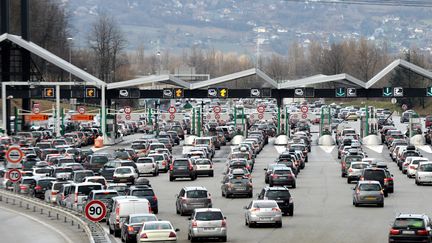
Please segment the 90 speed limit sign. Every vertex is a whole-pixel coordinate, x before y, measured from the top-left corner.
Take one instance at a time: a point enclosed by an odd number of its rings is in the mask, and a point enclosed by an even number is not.
[[[94,222],[98,222],[102,220],[105,217],[106,213],[106,207],[104,203],[98,200],[91,200],[86,206],[84,211],[85,213],[86,218]]]

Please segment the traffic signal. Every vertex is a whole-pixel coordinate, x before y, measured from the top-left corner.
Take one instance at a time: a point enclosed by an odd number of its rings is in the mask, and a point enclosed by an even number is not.
[[[174,92],[175,98],[183,98],[184,96],[184,90],[181,88],[178,88],[174,89]]]
[[[55,95],[54,88],[44,88],[44,97],[47,98],[53,98]]]
[[[219,98],[228,98],[228,88],[221,88],[217,91],[219,91],[218,94]]]
[[[85,91],[85,97],[88,98],[95,98],[96,96],[96,88],[86,88]]]

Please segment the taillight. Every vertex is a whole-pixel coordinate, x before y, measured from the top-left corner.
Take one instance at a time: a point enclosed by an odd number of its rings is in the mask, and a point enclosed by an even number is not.
[[[157,198],[157,196],[153,196],[153,200],[155,201],[159,200]]]
[[[166,161],[164,161],[166,160],[162,161],[162,165],[165,166],[166,166]]]
[[[272,208],[272,211],[276,212],[280,212],[281,210],[278,208]]]
[[[148,237],[146,233],[142,233],[144,234],[141,234],[140,238],[143,239],[147,239]]]
[[[210,169],[214,167],[212,166],[214,165],[210,164]]]
[[[226,220],[222,220],[221,227],[226,227]]]
[[[192,227],[195,228],[197,227],[197,223],[194,219],[192,222]]]
[[[189,170],[192,171],[193,169],[193,167],[190,163],[189,165]]]
[[[428,231],[426,230],[417,230],[417,235],[426,236],[428,235]]]
[[[174,232],[170,232],[169,237],[169,238],[173,238],[176,237],[176,233]]]
[[[152,213],[152,210],[150,205],[150,203],[148,207],[149,213]]]
[[[128,231],[130,232],[134,232],[134,227],[130,226],[128,226]]]
[[[172,172],[173,168],[173,164],[170,165],[170,169]]]
[[[353,170],[351,168],[347,171],[349,172],[353,172]]]
[[[35,190],[41,190],[43,188],[39,185],[35,187]]]
[[[23,190],[27,189],[27,186],[25,185],[20,185],[20,189]]]
[[[400,232],[400,230],[394,229],[392,228],[390,231],[390,235],[398,235]]]
[[[78,193],[75,193],[75,203],[78,203]]]
[[[116,208],[115,213],[116,211],[116,223],[119,223],[120,217],[120,209],[119,204]]]
[[[278,178],[278,175],[277,174],[273,174],[272,177],[273,178]]]
[[[363,175],[362,177],[361,175],[360,180],[363,181],[364,179]]]
[[[415,169],[415,166],[409,166],[410,169]]]
[[[261,210],[259,208],[255,208],[250,211],[252,212],[259,212]]]
[[[53,196],[57,195],[57,192],[51,191],[51,195]]]

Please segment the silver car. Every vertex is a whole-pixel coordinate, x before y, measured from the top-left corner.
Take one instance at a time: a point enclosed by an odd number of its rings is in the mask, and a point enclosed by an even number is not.
[[[188,240],[194,241],[197,239],[204,239],[215,238],[219,239],[223,242],[227,242],[227,230],[226,219],[223,215],[221,209],[211,208],[201,208],[199,209],[195,209],[192,215],[189,219]]]
[[[365,181],[359,181],[355,188],[353,188],[354,192],[353,193],[353,205],[357,207],[361,204],[370,204],[377,205],[380,207],[384,207],[384,193],[382,188],[380,182],[376,181],[367,180]]]
[[[245,211],[245,225],[249,226],[250,228],[258,224],[274,224],[278,228],[282,228],[282,213],[276,201],[274,200],[253,200],[249,205],[244,207]]]
[[[176,210],[177,214],[183,215],[192,213],[194,209],[199,208],[212,208],[212,201],[210,195],[205,187],[184,187],[176,197]]]
[[[370,166],[368,162],[352,162],[349,169],[347,171],[347,183],[349,184],[353,181],[358,181],[360,177],[362,174],[363,169],[364,169]]]
[[[432,183],[432,162],[420,162],[417,171],[416,169],[415,180],[416,185],[420,185],[426,183]]]

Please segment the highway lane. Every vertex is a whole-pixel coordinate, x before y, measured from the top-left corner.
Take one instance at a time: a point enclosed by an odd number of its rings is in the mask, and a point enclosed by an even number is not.
[[[148,177],[159,199],[159,218],[169,220],[180,229],[179,236],[179,242],[187,242],[187,218],[175,214],[175,196],[183,186],[205,186],[212,195],[214,206],[222,209],[227,218],[228,224],[228,242],[289,242],[386,242],[390,224],[396,215],[401,212],[424,213],[430,213],[428,203],[432,198],[432,187],[426,186],[417,187],[412,180],[401,174],[394,163],[389,159],[387,147],[381,153],[365,148],[369,156],[381,158],[388,163],[390,171],[395,175],[395,193],[386,198],[384,208],[370,207],[361,207],[357,208],[352,205],[352,188],[354,184],[348,185],[345,178],[340,178],[340,166],[335,148],[330,154],[318,146],[313,146],[306,168],[299,174],[296,189],[291,189],[295,204],[294,217],[284,216],[282,230],[271,227],[249,229],[244,224],[243,206],[247,205],[251,199],[243,198],[228,199],[221,197],[220,184],[224,162],[230,150],[229,145],[216,152],[215,178],[201,177],[195,181],[183,180],[169,182],[167,174],[161,174],[157,177]],[[277,157],[277,152],[273,145],[267,145],[257,157],[255,171],[253,172],[254,196],[264,187],[264,167]],[[181,156],[182,147],[178,146],[174,149],[174,156]],[[431,154],[424,153],[425,157],[432,158]],[[352,122],[353,127],[358,126]]]

